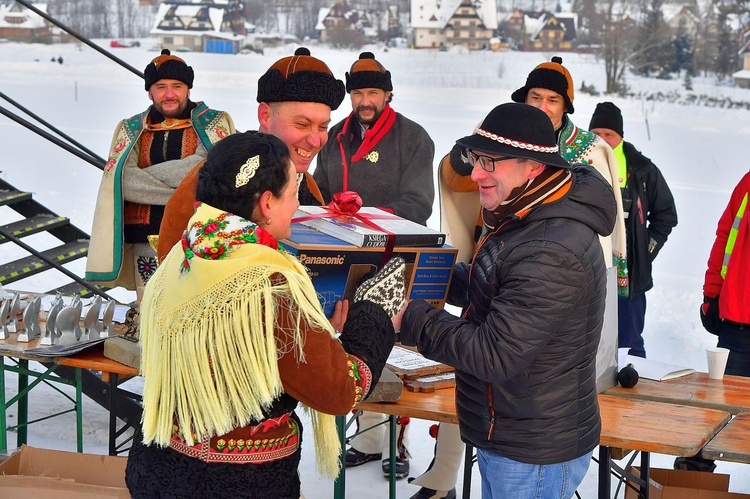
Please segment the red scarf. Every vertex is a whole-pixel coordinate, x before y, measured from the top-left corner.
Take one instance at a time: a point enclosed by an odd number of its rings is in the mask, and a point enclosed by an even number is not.
[[[376,123],[365,131],[364,137],[358,149],[351,159],[351,164],[355,163],[365,157],[379,142],[390,130],[395,122],[396,114],[387,102],[383,111]],[[342,161],[343,177],[343,185],[342,192],[348,191],[348,165],[342,139],[343,135],[349,130],[352,118],[355,115],[354,110],[347,118],[341,130],[337,136],[337,140],[339,144]]]

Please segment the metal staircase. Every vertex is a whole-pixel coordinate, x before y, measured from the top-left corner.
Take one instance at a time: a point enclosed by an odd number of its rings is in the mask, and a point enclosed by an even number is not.
[[[89,235],[73,225],[67,217],[57,215],[34,199],[31,193],[20,191],[6,181],[0,179],[0,206],[5,206],[13,210],[20,216],[19,220],[0,226],[0,244],[15,243],[24,248],[31,255],[9,262],[0,262],[0,285],[4,286],[53,268],[58,268],[67,263],[87,256],[89,239]],[[55,237],[62,244],[43,251],[38,251],[23,243],[22,239],[45,231]],[[74,280],[72,283],[47,291],[51,293],[73,294],[78,293],[82,296],[92,295],[93,291],[81,283]]]
[[[70,222],[68,218],[57,214],[33,199],[32,194],[18,189],[0,178],[0,209],[10,208],[18,214],[18,219],[0,226],[0,248],[13,244],[25,250],[29,255],[10,262],[0,256],[0,285],[6,286],[50,269],[55,269],[70,278],[72,282],[47,291],[51,293],[60,292],[65,295],[79,294],[83,297],[99,294],[109,299],[105,287],[96,286],[65,268],[65,264],[87,256],[90,236]],[[82,392],[92,400],[107,409],[124,423],[120,428],[111,427],[110,454],[117,454],[126,451],[125,445],[133,438],[125,432],[139,425],[141,412],[140,396],[121,389],[118,384],[127,380],[120,378],[106,383],[95,372],[83,371],[82,376]],[[45,127],[45,129],[19,116],[15,113],[0,105],[0,114],[35,133],[100,170],[104,168],[105,160],[0,91],[0,97]],[[40,10],[26,0],[15,0],[20,4],[39,15],[80,41],[141,78],[143,74],[125,62]],[[76,369],[61,365],[56,371],[59,376],[71,380],[75,379]],[[60,241],[45,249],[40,249],[39,237],[49,246],[48,241]],[[9,287],[22,289],[22,284]],[[49,234],[53,237],[38,236],[43,233]],[[0,249],[0,253],[10,253]]]
[[[30,255],[8,262],[0,260],[0,284],[5,286],[50,269],[56,269],[72,278],[72,282],[48,291],[51,295],[58,292],[64,295],[78,294],[84,297],[96,293],[106,295],[107,288],[96,286],[70,272],[62,265],[87,256],[90,236],[70,222],[68,218],[56,214],[35,200],[31,193],[21,191],[0,178],[0,208],[7,207],[19,214],[19,220],[0,226],[0,246],[14,243],[27,251]],[[135,428],[139,424],[141,412],[140,396],[120,388],[119,384],[127,380],[114,377],[107,383],[97,375],[84,370],[81,374],[81,389],[86,396],[108,410],[124,423],[118,428],[115,422],[111,423],[110,455],[127,451],[132,438],[126,431],[130,428]],[[23,239],[45,231],[61,243],[41,251],[25,243]],[[56,375],[72,382],[77,378],[76,369],[60,365],[56,370]]]

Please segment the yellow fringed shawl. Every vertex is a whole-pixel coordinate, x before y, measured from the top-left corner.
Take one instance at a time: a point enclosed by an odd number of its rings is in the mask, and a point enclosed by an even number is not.
[[[302,326],[285,332],[299,362],[304,362],[304,337],[300,330],[309,328],[333,334],[333,330],[322,309],[315,290],[304,268],[295,257],[260,244],[245,244],[234,247],[228,257],[220,260],[190,259],[190,272],[180,273],[185,255],[178,242],[147,284],[141,308],[140,339],[142,347],[141,373],[144,377],[143,412],[142,420],[144,444],[169,445],[175,415],[183,435],[192,446],[192,436],[220,435],[264,417],[263,413],[283,391],[277,362],[280,355],[274,333],[278,313],[293,314],[290,323]],[[318,466],[321,473],[334,477],[338,475],[340,447],[334,417],[306,408],[312,419]],[[199,207],[190,222],[214,218],[223,212],[204,204]],[[278,306],[280,299],[294,306],[293,310]],[[273,275],[282,275],[285,281],[273,280]]]

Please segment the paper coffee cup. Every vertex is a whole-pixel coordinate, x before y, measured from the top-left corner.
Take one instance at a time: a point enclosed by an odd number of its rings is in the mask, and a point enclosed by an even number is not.
[[[729,354],[729,349],[720,347],[709,347],[707,350],[707,357],[709,377],[711,379],[722,379],[724,374]]]

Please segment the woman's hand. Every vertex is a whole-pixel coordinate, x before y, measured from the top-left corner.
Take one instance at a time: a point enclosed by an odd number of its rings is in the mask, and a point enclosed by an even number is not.
[[[340,301],[335,304],[333,313],[330,319],[331,324],[338,335],[342,331],[347,318],[349,307],[349,301],[345,299]]]
[[[392,319],[392,323],[396,332],[397,337],[398,339],[401,329],[401,325],[404,313],[409,304],[409,300],[406,300],[395,316]]]

